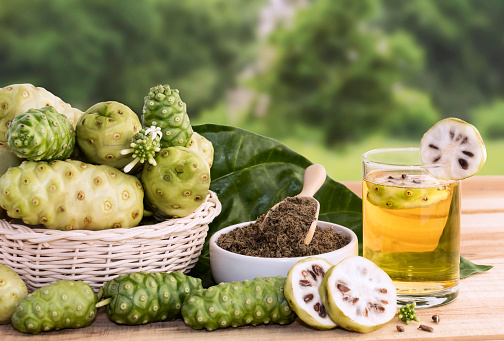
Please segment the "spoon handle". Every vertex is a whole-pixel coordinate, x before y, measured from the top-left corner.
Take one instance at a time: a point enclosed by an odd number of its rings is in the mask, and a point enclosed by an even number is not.
[[[301,192],[296,196],[303,197],[312,197],[318,191],[325,181],[326,177],[326,171],[323,165],[318,164],[314,164],[308,167],[307,167],[304,173],[303,180],[303,187]]]

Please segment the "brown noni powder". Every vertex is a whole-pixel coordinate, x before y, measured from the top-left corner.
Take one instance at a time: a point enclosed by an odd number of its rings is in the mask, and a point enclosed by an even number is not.
[[[303,242],[312,222],[316,217],[316,206],[311,198],[297,197],[289,197],[280,203],[275,210],[272,210],[265,222],[265,215],[260,216],[256,221],[248,225],[233,230],[220,236],[217,241],[217,245],[226,250],[236,253],[251,256],[271,258],[302,257],[325,253],[336,250],[350,243],[350,237],[341,235],[330,228],[321,228],[317,226],[312,241],[307,245]]]

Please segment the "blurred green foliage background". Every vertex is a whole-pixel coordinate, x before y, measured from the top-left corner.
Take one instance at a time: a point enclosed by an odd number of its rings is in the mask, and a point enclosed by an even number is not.
[[[18,83],[31,83],[45,88],[82,111],[99,101],[114,100],[124,103],[140,115],[144,97],[152,85],[166,84],[179,89],[193,124],[212,123],[236,126],[277,139],[314,162],[323,164],[335,180],[360,180],[360,155],[368,149],[391,146],[418,145],[422,135],[430,126],[443,117],[459,117],[476,125],[486,142],[489,158],[480,174],[504,174],[504,160],[499,157],[504,146],[504,64],[500,61],[504,53],[504,1],[460,0],[232,0],[0,0],[0,86]]]

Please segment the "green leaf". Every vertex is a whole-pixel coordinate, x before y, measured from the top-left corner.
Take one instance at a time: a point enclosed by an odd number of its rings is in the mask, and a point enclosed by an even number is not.
[[[485,272],[493,268],[493,266],[487,265],[478,265],[473,263],[461,256],[460,259],[460,277],[463,278],[467,277],[473,274],[480,272]]]
[[[211,171],[211,190],[216,192],[223,207],[222,213],[213,221],[210,227],[210,235],[224,227],[234,224],[254,220],[261,215],[266,213],[273,205],[289,196],[297,195],[301,191],[304,171],[312,163],[307,159],[291,150],[276,140],[233,127],[207,124],[193,127],[196,131],[211,141],[214,147],[214,161]],[[357,232],[362,230],[362,200],[345,186],[327,177],[325,183],[314,197],[321,203],[320,214],[320,219],[344,225]]]
[[[212,142],[214,149],[214,161],[211,170],[211,184],[210,189],[216,193],[222,205],[222,211],[210,225],[205,244],[198,262],[191,271],[192,276],[201,278],[204,286],[215,284],[212,278],[209,259],[208,242],[211,236],[222,228],[235,224],[255,220],[261,215],[266,213],[275,204],[289,196],[297,195],[301,191],[304,171],[312,163],[306,158],[293,151],[276,140],[234,127],[210,124],[194,125],[194,130]],[[340,224],[351,229],[357,234],[359,241],[359,252],[362,256],[362,200],[345,186],[327,176],[325,183],[314,197],[321,203],[319,220]],[[483,266],[478,266],[464,259],[461,263],[461,273],[467,276],[475,272],[489,270]]]
[[[266,213],[273,205],[289,196],[297,195],[301,191],[304,171],[312,163],[307,159],[291,150],[284,145],[273,139],[249,132],[235,127],[206,124],[193,127],[195,131],[211,141],[214,147],[214,161],[211,171],[211,190],[216,192],[222,205],[222,211],[210,225],[206,242],[198,263],[192,270],[191,275],[200,277],[205,285],[209,285],[211,276],[208,258],[208,241],[211,235],[224,227],[238,223],[255,220],[261,215]],[[348,227],[362,236],[362,200],[345,186],[327,177],[324,184],[314,197],[321,203],[319,220],[337,223]]]

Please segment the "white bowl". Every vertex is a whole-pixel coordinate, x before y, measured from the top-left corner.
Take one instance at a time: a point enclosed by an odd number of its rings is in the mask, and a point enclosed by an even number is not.
[[[235,253],[225,250],[217,245],[217,241],[220,235],[227,233],[234,229],[251,224],[253,221],[233,225],[225,228],[224,228],[213,234],[210,239],[209,246],[210,264],[213,277],[217,283],[238,281],[251,280],[257,277],[264,277],[281,276],[286,277],[288,272],[298,261],[308,257],[272,258],[268,258],[248,256]],[[358,240],[356,235],[352,230],[340,225],[322,221],[318,221],[317,226],[324,228],[332,228],[337,232],[343,236],[350,236],[350,243],[337,250],[322,254],[309,256],[324,258],[332,264],[336,264],[345,258],[358,255]]]

